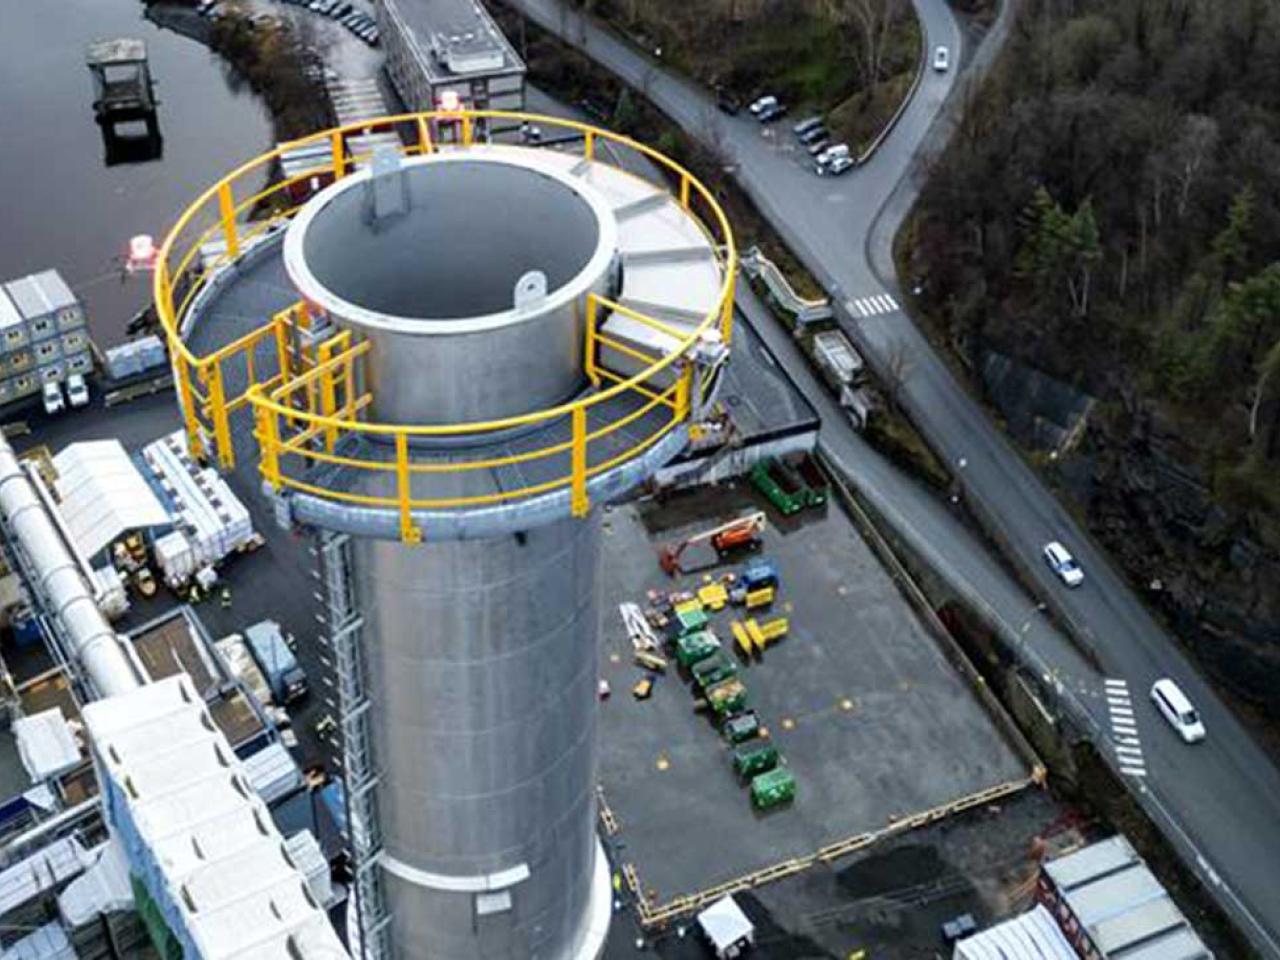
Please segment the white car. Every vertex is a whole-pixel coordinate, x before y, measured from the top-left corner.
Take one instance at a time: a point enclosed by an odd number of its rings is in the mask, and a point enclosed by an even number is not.
[[[776,97],[771,95],[767,95],[759,98],[750,104],[748,107],[749,112],[754,116],[758,116],[765,112],[778,106],[778,101]]]
[[[1077,562],[1061,543],[1054,540],[1045,546],[1043,550],[1044,559],[1050,568],[1063,582],[1067,586],[1072,588],[1077,587],[1083,582],[1084,574]]]
[[[933,61],[933,68],[939,72],[945,72],[949,66],[949,52],[947,46],[939,46],[935,49]]]
[[[851,158],[851,151],[847,144],[843,143],[838,143],[827,147],[816,156],[816,161],[819,166],[825,166],[830,164],[841,158]]]
[[[59,383],[55,381],[49,381],[44,384],[42,391],[42,400],[45,413],[51,416],[61,413],[65,410],[65,404],[63,394]]]
[[[816,172],[821,176],[840,176],[847,172],[855,166],[855,161],[847,155],[839,155],[828,163],[816,165]]]
[[[67,397],[72,408],[80,408],[89,404],[90,396],[87,384],[83,375],[76,373],[69,376],[66,383]]]
[[[1197,712],[1183,692],[1171,679],[1163,678],[1153,684],[1150,695],[1153,702],[1183,740],[1187,743],[1194,743],[1204,740],[1206,732]]]

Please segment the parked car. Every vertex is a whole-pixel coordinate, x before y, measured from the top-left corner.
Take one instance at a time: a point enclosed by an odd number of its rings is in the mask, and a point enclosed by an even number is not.
[[[851,151],[847,144],[842,143],[828,145],[825,149],[818,152],[815,157],[816,163],[820,166],[824,166],[830,164],[840,158],[846,158],[851,159]]]
[[[42,391],[42,402],[45,413],[51,416],[62,413],[66,408],[62,391],[58,381],[45,382]]]
[[[831,140],[823,138],[810,144],[805,148],[810,156],[816,159],[830,149],[832,145]]]
[[[1158,710],[1174,728],[1185,743],[1201,742],[1206,736],[1205,728],[1198,714],[1186,696],[1172,679],[1162,678],[1153,684],[1150,695]]]
[[[854,160],[848,156],[840,156],[826,164],[817,164],[815,168],[819,176],[839,176],[851,170],[856,164]]]
[[[1070,588],[1078,587],[1083,581],[1084,577],[1083,571],[1075,560],[1062,544],[1056,541],[1052,541],[1045,546],[1043,550],[1044,559],[1051,569]]]
[[[933,61],[933,68],[939,72],[945,72],[949,66],[949,52],[947,46],[939,46],[935,49]]]
[[[741,102],[731,94],[722,88],[717,87],[716,92],[716,106],[723,113],[730,116],[736,116],[741,110]]]
[[[793,133],[798,137],[802,137],[810,131],[814,129],[823,127],[824,123],[822,116],[812,116],[793,125]]]
[[[90,398],[88,387],[84,375],[77,373],[73,373],[68,378],[66,384],[67,397],[72,408],[80,408],[88,405]]]
[[[811,128],[803,134],[799,135],[798,139],[802,144],[807,146],[817,142],[829,139],[829,133],[825,126],[821,125]]]
[[[757,119],[762,123],[768,123],[777,120],[786,114],[787,110],[786,105],[776,102],[771,106],[757,114]]]
[[[775,96],[769,95],[765,95],[760,97],[751,103],[748,108],[749,112],[754,116],[758,117],[765,111],[773,108],[779,105],[779,102]]]

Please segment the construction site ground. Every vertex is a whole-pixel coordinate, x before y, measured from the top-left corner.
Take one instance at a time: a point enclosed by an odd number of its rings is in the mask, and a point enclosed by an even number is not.
[[[644,702],[632,698],[631,687],[647,673],[636,665],[617,605],[627,600],[645,606],[647,589],[697,588],[701,574],[669,579],[655,561],[659,546],[765,505],[746,484],[683,493],[663,503],[650,500],[613,508],[604,519],[601,674],[613,691],[601,712],[601,779],[604,799],[616,822],[615,860],[632,865],[651,908],[815,852],[843,839],[885,828],[891,821],[1029,776],[1026,763],[945,656],[840,507],[833,504],[784,520],[771,511],[761,554],[779,566],[782,584],[770,616],[788,616],[791,634],[749,664],[733,652],[754,707],[799,785],[793,803],[759,814],[731,768],[730,749],[704,714],[694,712],[693,689],[672,663]],[[733,607],[713,616],[711,626],[730,651]],[[715,577],[728,567],[703,571]]]

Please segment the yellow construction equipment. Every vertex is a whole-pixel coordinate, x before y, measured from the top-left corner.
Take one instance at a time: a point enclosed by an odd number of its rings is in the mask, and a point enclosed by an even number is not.
[[[742,653],[749,658],[753,655],[753,646],[752,641],[743,623],[734,619],[731,623],[731,631],[738,646]]]
[[[746,608],[750,610],[770,606],[775,598],[775,588],[771,586],[748,592],[746,595],[745,602]]]
[[[728,593],[722,583],[712,582],[700,588],[697,592],[698,599],[707,610],[718,611],[724,608],[728,601]]]

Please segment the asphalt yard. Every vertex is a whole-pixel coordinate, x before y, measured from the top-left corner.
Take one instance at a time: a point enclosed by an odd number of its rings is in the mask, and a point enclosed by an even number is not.
[[[771,511],[760,555],[777,563],[782,583],[772,609],[755,618],[788,617],[790,635],[768,647],[761,658],[747,660],[734,647],[729,622],[747,615],[733,606],[712,615],[710,625],[736,663],[753,707],[798,785],[793,802],[759,813],[731,767],[731,749],[704,712],[695,712],[692,684],[674,662],[657,678],[649,700],[636,700],[630,690],[647,672],[638,666],[617,605],[628,600],[645,607],[647,590],[695,589],[733,566],[720,566],[672,579],[661,572],[656,561],[658,547],[765,505],[745,486],[702,489],[664,502],[646,501],[613,508],[604,522],[601,671],[613,693],[602,705],[600,777],[605,801],[619,825],[614,839],[618,862],[632,865],[650,905],[659,905],[765,869],[859,834],[881,829],[897,818],[935,807],[1029,775],[1022,759],[945,656],[843,511],[832,503],[784,521]]]

